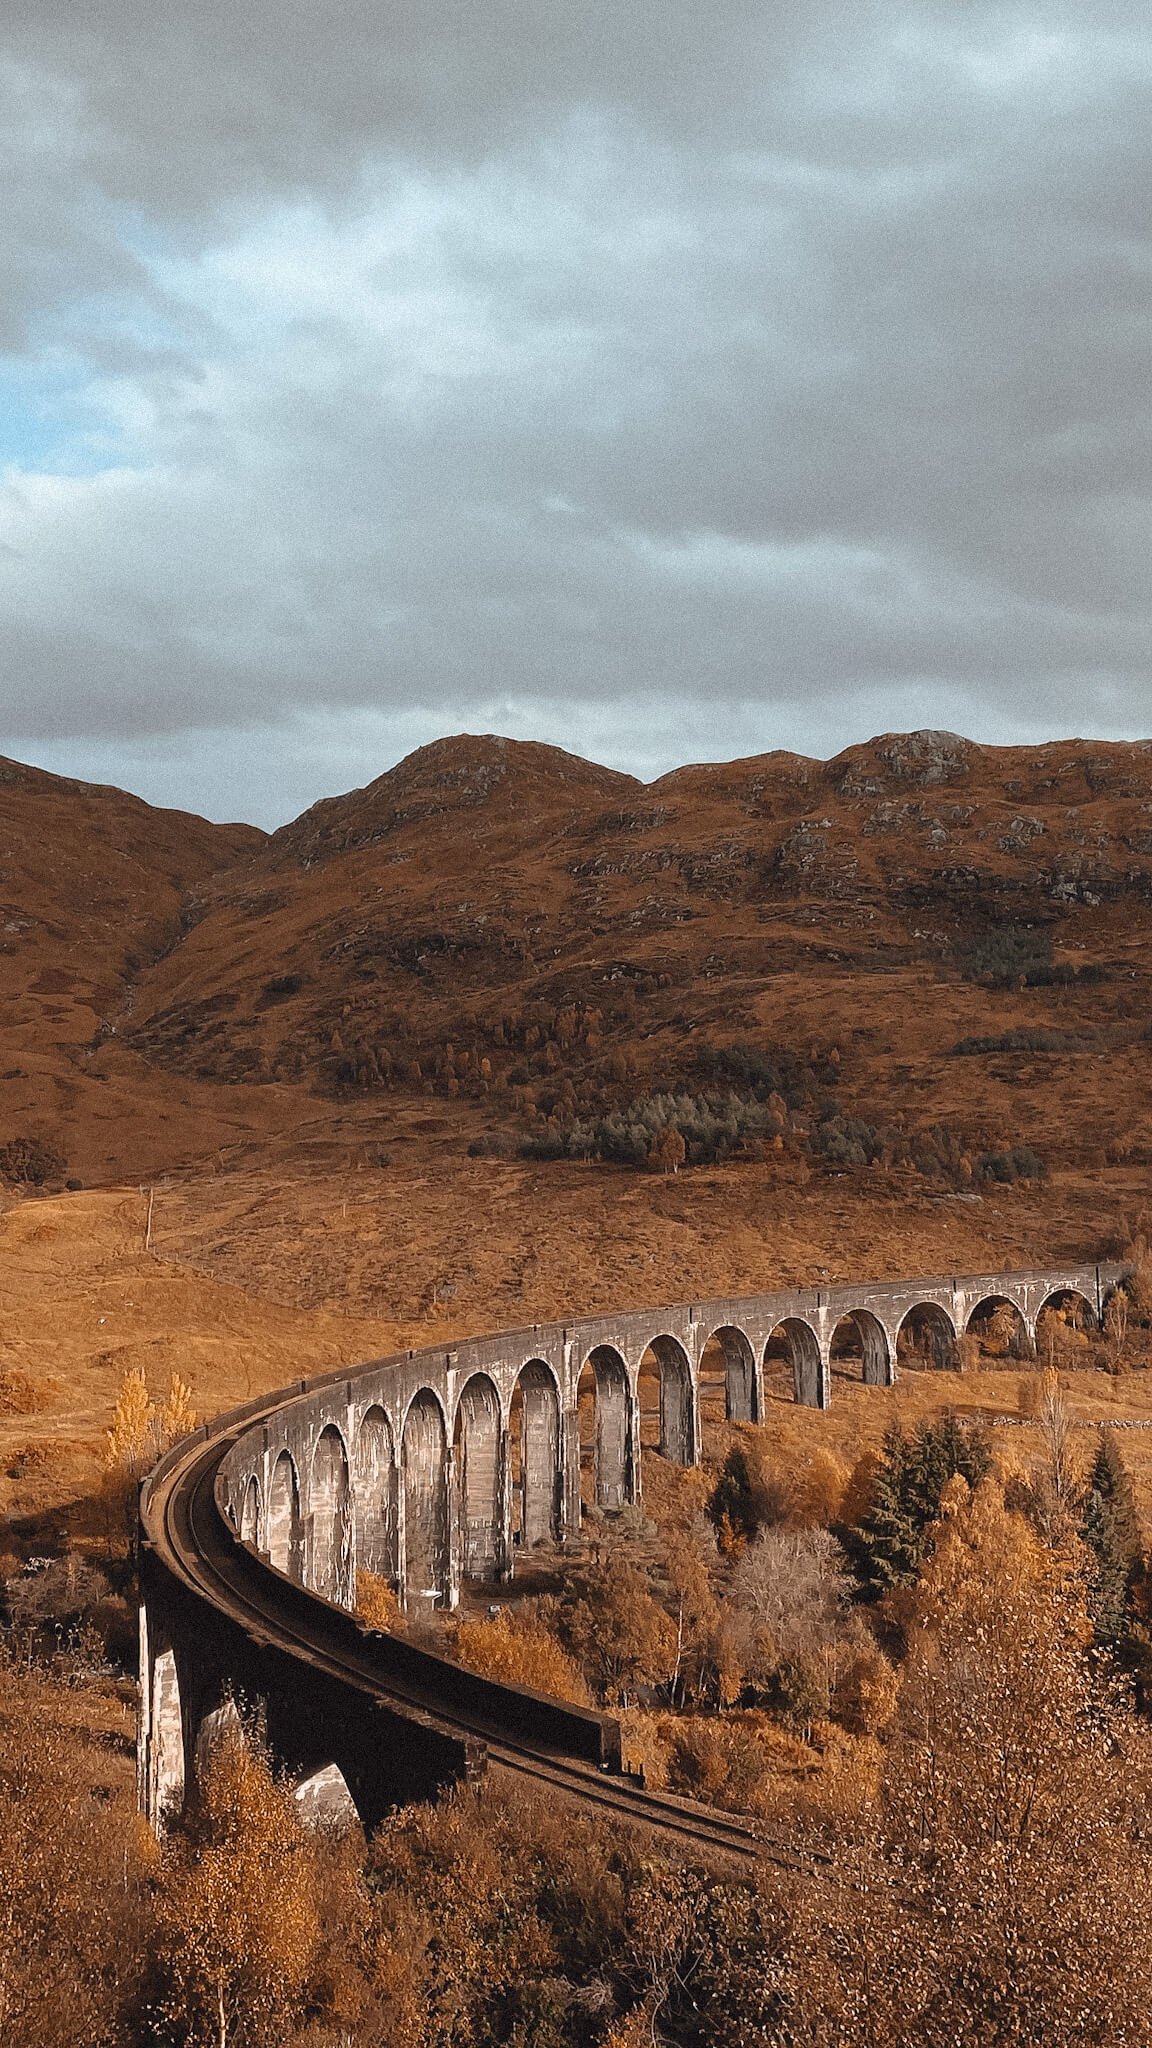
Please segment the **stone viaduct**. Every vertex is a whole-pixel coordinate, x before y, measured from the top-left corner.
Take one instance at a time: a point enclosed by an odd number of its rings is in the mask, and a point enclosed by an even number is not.
[[[580,1759],[598,1769],[619,1767],[616,1724],[514,1687],[494,1686],[394,1637],[367,1631],[352,1616],[358,1570],[383,1577],[405,1607],[457,1605],[462,1581],[506,1581],[527,1550],[570,1544],[589,1510],[612,1516],[640,1500],[643,1448],[683,1465],[699,1462],[703,1415],[756,1422],[779,1397],[825,1409],[841,1374],[884,1389],[900,1370],[961,1365],[965,1340],[997,1317],[1000,1345],[1030,1358],[1052,1317],[1098,1328],[1124,1268],[1097,1266],[803,1289],[574,1320],[391,1357],[288,1389],[195,1432],[164,1459],[143,1488],[139,1786],[142,1808],[156,1824],[181,1805],[205,1745],[235,1696],[260,1703],[275,1758],[299,1780],[302,1799],[323,1801],[335,1784],[370,1826],[394,1803],[475,1771],[494,1744]]]

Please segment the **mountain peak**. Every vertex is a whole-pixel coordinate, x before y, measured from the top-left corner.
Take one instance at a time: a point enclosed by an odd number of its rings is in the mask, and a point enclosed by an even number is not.
[[[529,806],[538,813],[549,805],[561,809],[628,796],[641,786],[635,777],[603,767],[552,745],[491,735],[457,734],[422,745],[365,787],[318,803],[272,837],[273,852],[308,865],[383,838],[395,830],[450,811],[484,809],[500,822],[511,822]]]

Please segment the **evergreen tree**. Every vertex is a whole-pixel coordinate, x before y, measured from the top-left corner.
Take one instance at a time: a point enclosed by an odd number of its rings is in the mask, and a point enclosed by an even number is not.
[[[1102,1429],[1098,1432],[1098,1445],[1089,1480],[1089,1488],[1108,1504],[1118,1544],[1129,1567],[1138,1567],[1142,1553],[1140,1526],[1133,1485],[1114,1432]]]
[[[753,1487],[744,1450],[735,1445],[729,1452],[716,1484],[707,1503],[706,1513],[717,1531],[722,1533],[726,1530],[732,1534],[746,1539],[755,1534],[757,1526]]]
[[[842,1540],[865,1599],[878,1600],[894,1585],[916,1577],[920,1556],[920,1524],[912,1501],[914,1445],[896,1421],[885,1435],[883,1460],[875,1475],[869,1507],[859,1529],[845,1531]]]
[[[878,1600],[896,1584],[909,1583],[917,1577],[927,1548],[929,1531],[939,1517],[942,1494],[949,1481],[958,1474],[974,1489],[991,1469],[991,1452],[985,1432],[966,1429],[952,1415],[937,1423],[922,1425],[910,1439],[897,1422],[884,1439],[884,1458],[874,1480],[869,1508],[858,1529],[843,1532],[841,1539],[865,1599]]]
[[[1139,1525],[1131,1479],[1112,1433],[1101,1430],[1081,1514],[1080,1536],[1090,1554],[1089,1607],[1098,1643],[1120,1653],[1128,1641],[1132,1624],[1132,1595],[1142,1567]]]

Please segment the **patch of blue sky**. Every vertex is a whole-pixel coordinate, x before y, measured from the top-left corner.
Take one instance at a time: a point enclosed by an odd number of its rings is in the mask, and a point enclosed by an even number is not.
[[[63,475],[88,475],[143,458],[135,436],[142,412],[132,399],[155,373],[187,358],[188,341],[174,321],[145,301],[98,299],[72,301],[43,317],[26,353],[0,358],[0,468]]]
[[[53,362],[0,359],[0,469],[63,475],[89,475],[111,466],[117,459],[106,414],[91,392],[91,366],[72,361]]]

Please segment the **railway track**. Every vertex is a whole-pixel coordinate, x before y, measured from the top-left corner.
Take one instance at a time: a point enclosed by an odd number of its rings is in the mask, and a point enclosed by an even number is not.
[[[236,1433],[227,1431],[204,1442],[193,1442],[153,1489],[145,1513],[145,1534],[165,1565],[196,1595],[252,1637],[337,1678],[379,1703],[419,1712],[446,1730],[483,1745],[492,1778],[551,1800],[557,1797],[688,1851],[747,1866],[762,1858],[787,1866],[809,1867],[811,1859],[757,1833],[752,1822],[646,1788],[639,1782],[510,1738],[488,1720],[444,1709],[432,1688],[404,1685],[381,1673],[371,1631],[364,1631],[359,1647],[348,1650],[346,1613],[318,1597],[310,1601],[307,1626],[301,1626],[297,1610],[287,1615],[280,1595],[281,1575],[267,1566],[254,1573],[219,1511],[215,1495],[216,1472]]]
[[[772,1344],[788,1353],[794,1402],[819,1409],[830,1402],[837,1333],[852,1335],[863,1386],[891,1387],[903,1334],[921,1361],[945,1366],[982,1310],[1007,1309],[1027,1351],[1047,1309],[1097,1328],[1128,1268],[1094,1265],[1020,1272],[854,1283],[603,1314],[408,1351],[294,1384],[198,1430],[162,1458],[142,1489],[142,1677],[139,1762],[140,1803],[153,1820],[180,1806],[195,1763],[192,1731],[234,1684],[267,1703],[280,1758],[304,1779],[333,1766],[374,1821],[395,1802],[483,1772],[551,1800],[569,1801],[685,1850],[749,1865],[759,1857],[811,1871],[816,1858],[761,1835],[751,1821],[652,1790],[620,1771],[619,1728],[609,1717],[468,1671],[401,1638],[364,1628],[350,1611],[353,1576],[361,1562],[413,1597],[455,1604],[462,1576],[510,1570],[514,1544],[510,1476],[519,1443],[519,1539],[526,1544],[573,1540],[582,1526],[580,1403],[584,1383],[595,1405],[594,1485],[597,1507],[612,1513],[640,1497],[639,1381],[646,1357],[660,1379],[661,1447],[676,1464],[699,1459],[700,1383],[710,1345],[723,1368],[726,1413],[738,1421],[761,1418]]]

